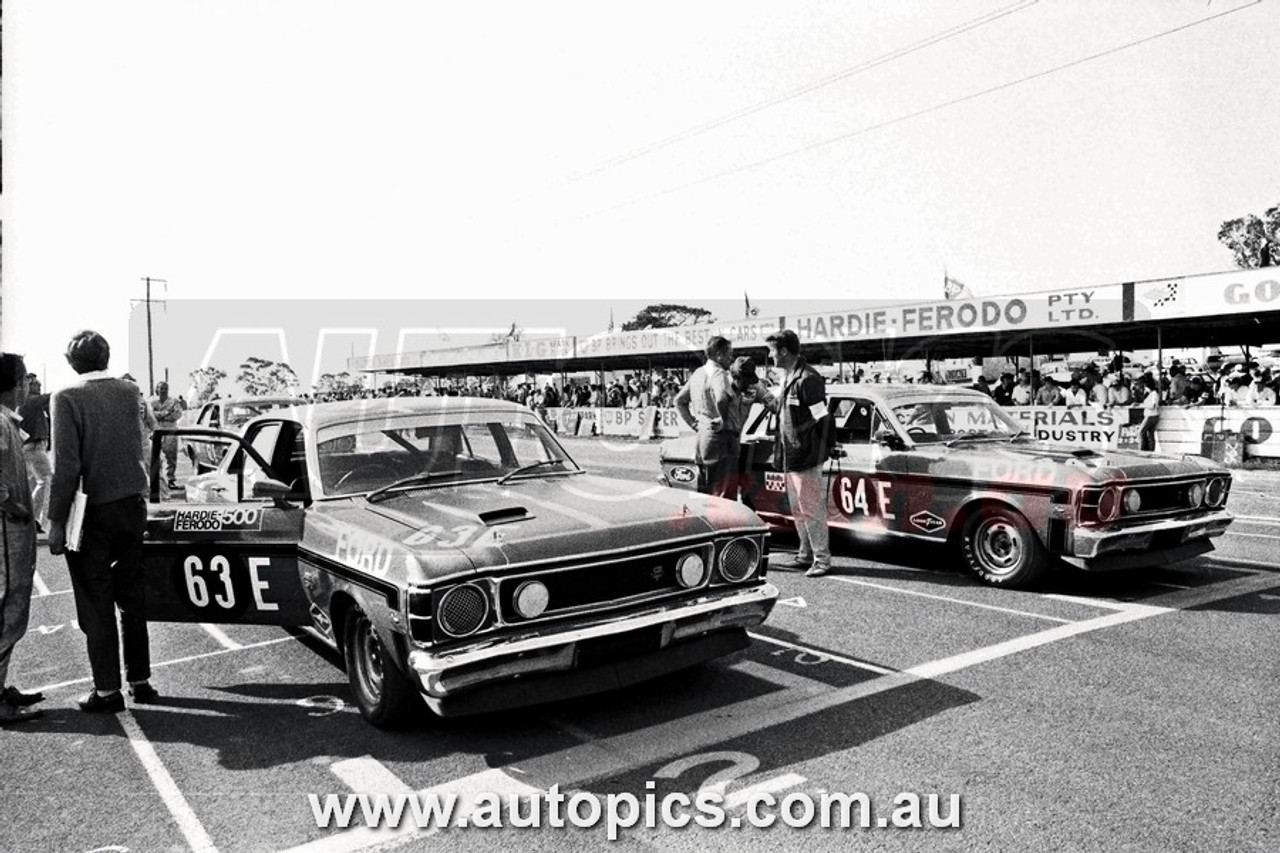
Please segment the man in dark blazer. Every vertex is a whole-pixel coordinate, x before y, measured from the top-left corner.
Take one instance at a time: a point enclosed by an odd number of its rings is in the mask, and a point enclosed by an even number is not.
[[[106,374],[110,353],[108,342],[98,332],[84,331],[72,337],[65,355],[81,381],[53,394],[51,404],[54,457],[54,471],[49,510],[50,525],[49,548],[54,555],[66,553],[81,629],[85,634],[95,689],[78,701],[82,711],[113,714],[125,708],[121,692],[120,647],[123,633],[124,663],[131,697],[139,703],[157,702],[158,694],[150,684],[150,657],[142,571],[142,546],[146,515],[147,477],[143,460],[140,416],[141,392],[133,383]],[[88,499],[78,551],[67,548],[66,528],[77,488],[82,488]]]

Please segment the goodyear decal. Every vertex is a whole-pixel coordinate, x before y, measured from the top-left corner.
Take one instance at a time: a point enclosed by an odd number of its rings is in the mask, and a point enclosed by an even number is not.
[[[912,525],[927,533],[935,533],[940,532],[947,527],[946,521],[940,517],[928,511],[921,511],[912,515],[909,519]]]
[[[334,551],[334,558],[360,571],[379,576],[385,576],[389,570],[392,559],[391,551],[385,542],[377,537],[358,531],[344,530],[338,535]]]
[[[215,509],[178,509],[174,516],[174,533],[207,532],[252,531],[262,530],[263,509],[259,507],[238,507]]]

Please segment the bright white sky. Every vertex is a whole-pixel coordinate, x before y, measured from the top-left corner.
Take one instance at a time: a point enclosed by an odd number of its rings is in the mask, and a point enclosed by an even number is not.
[[[821,306],[941,297],[943,268],[985,295],[1227,270],[1232,256],[1215,239],[1221,221],[1280,203],[1275,57],[1280,56],[1280,3],[1243,0],[924,0],[748,2],[326,2],[322,0],[43,0],[5,4],[3,347],[21,352],[57,386],[69,376],[59,352],[74,329],[98,327],[117,345],[112,368],[124,371],[129,300],[143,296],[143,275],[167,279],[169,298],[444,298],[468,300],[420,325],[505,326],[514,320],[497,300],[544,298],[616,299],[619,323],[652,301],[741,300],[744,289],[765,315],[795,311],[794,299]],[[606,322],[596,301],[590,311],[561,311],[569,334],[597,333]],[[1181,26],[1178,32],[988,94],[978,94]],[[696,131],[633,159],[618,159],[692,129]],[[778,103],[713,127],[707,123],[774,101]]]

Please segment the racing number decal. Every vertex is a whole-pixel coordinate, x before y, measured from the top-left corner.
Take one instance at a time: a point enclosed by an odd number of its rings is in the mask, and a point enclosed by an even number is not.
[[[217,552],[188,553],[181,557],[181,571],[175,573],[175,581],[182,586],[176,591],[181,599],[203,619],[211,621],[234,619],[241,616],[252,617],[259,614],[269,614],[281,610],[277,591],[273,591],[268,575],[273,560],[269,557],[239,557]]]
[[[877,517],[887,520],[894,520],[897,516],[893,513],[890,493],[891,483],[887,481],[846,475],[839,475],[835,480],[832,497],[840,513],[846,517]]]

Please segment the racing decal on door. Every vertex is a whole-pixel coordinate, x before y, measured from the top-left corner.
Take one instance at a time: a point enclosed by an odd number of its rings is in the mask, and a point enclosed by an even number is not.
[[[891,489],[892,485],[890,481],[853,475],[841,474],[832,478],[832,505],[838,514],[848,519],[867,518],[872,517],[889,521],[897,519],[892,506]]]
[[[947,526],[946,520],[928,511],[920,511],[910,516],[909,519],[912,525],[926,533],[932,534],[941,532],[945,530]]]
[[[148,560],[147,616],[151,621],[186,621],[220,623],[298,625],[307,623],[309,606],[299,578],[296,556],[268,547],[257,550],[211,545],[180,548]]]

